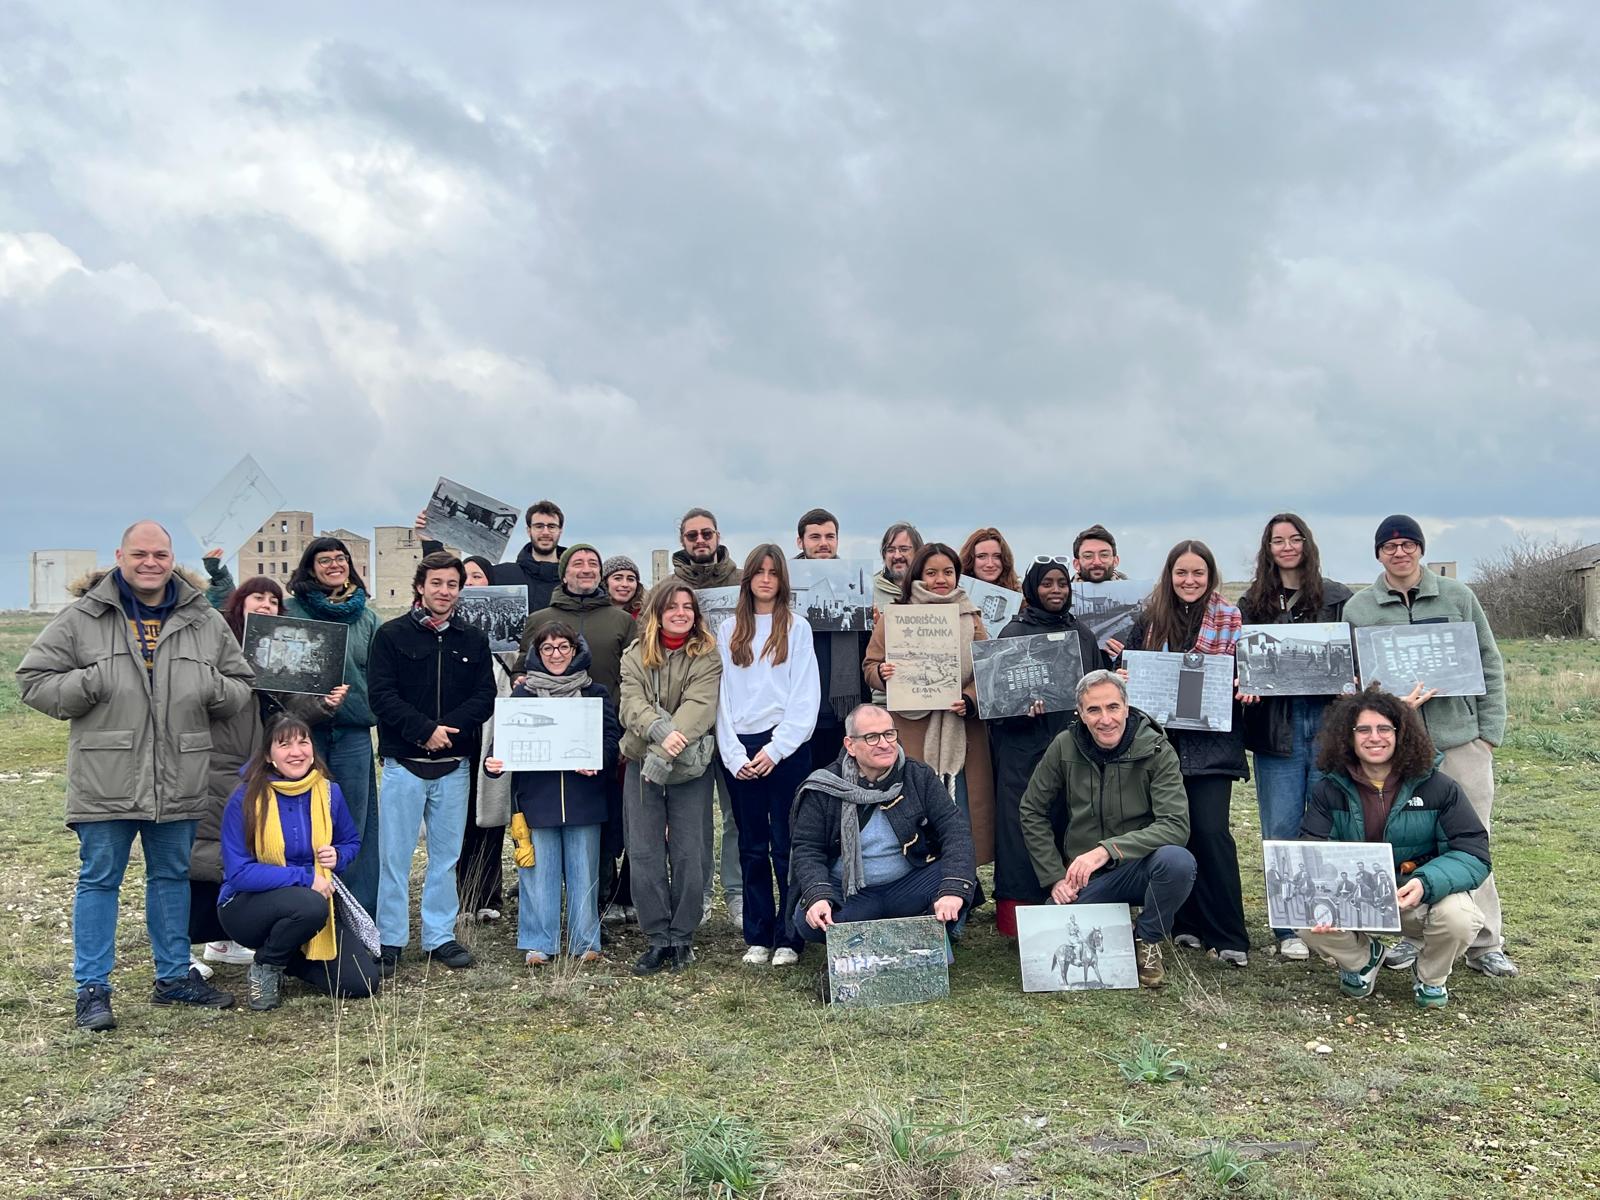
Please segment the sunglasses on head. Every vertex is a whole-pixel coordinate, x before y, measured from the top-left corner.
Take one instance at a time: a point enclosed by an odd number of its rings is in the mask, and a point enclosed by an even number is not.
[[[1039,565],[1053,564],[1060,565],[1065,567],[1070,565],[1072,561],[1069,556],[1055,555],[1036,555],[1033,560],[1034,564]]]

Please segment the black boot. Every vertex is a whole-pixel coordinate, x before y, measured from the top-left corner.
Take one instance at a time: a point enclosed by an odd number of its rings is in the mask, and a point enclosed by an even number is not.
[[[643,976],[656,974],[674,963],[674,951],[672,947],[664,946],[651,946],[641,955],[632,968],[634,974]]]
[[[691,945],[681,945],[672,947],[671,971],[677,972],[686,968],[695,960]]]

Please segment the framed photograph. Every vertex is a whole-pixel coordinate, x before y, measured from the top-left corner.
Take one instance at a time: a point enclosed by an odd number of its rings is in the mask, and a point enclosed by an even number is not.
[[[972,603],[977,607],[985,629],[991,639],[996,638],[1005,625],[1020,612],[1024,602],[1023,594],[963,574],[960,578],[960,585]]]
[[[325,695],[343,682],[348,625],[337,622],[325,622],[287,616],[248,614],[245,621],[244,650],[255,672],[254,689],[259,691]]]
[[[814,632],[869,632],[872,628],[873,590],[872,580],[878,564],[864,559],[799,560],[791,559],[786,562],[791,580],[791,607],[794,614],[804,617]]]
[[[526,584],[466,587],[461,590],[455,614],[462,622],[485,633],[493,652],[502,653],[518,650],[521,636],[528,614],[528,588]]]
[[[1234,699],[1235,659],[1230,655],[1208,655],[1192,651],[1185,653],[1144,651],[1126,651],[1122,661],[1128,672],[1128,702],[1167,728],[1222,732],[1231,731]]]
[[[427,524],[425,535],[459,551],[462,556],[481,555],[493,563],[499,563],[520,516],[515,507],[454,481],[440,476],[426,506]]]
[[[1439,696],[1483,696],[1486,689],[1476,628],[1472,622],[1441,622],[1399,625],[1360,626],[1355,631],[1362,680],[1379,683],[1384,690],[1402,697],[1418,685],[1438,691]]]
[[[833,924],[826,931],[827,967],[832,1005],[847,1007],[880,1007],[924,1002],[948,997],[947,943],[944,924],[931,915]]]
[[[1154,585],[1149,580],[1108,580],[1100,583],[1077,581],[1072,582],[1072,611],[1079,621],[1089,626],[1102,650],[1113,639],[1125,644]]]
[[[1040,904],[1020,905],[1016,910],[1021,975],[1024,992],[1084,991],[1139,988],[1129,905],[1128,904]]]
[[[1343,930],[1398,933],[1401,929],[1392,848],[1386,843],[1270,840],[1262,842],[1269,924],[1276,928],[1303,929],[1326,923]]]
[[[1076,705],[1075,687],[1084,674],[1078,633],[1074,630],[974,642],[972,648],[975,687],[980,718],[987,720],[1025,715],[1036,700],[1043,700],[1046,712],[1072,711]]]
[[[1287,623],[1263,625],[1243,625],[1235,653],[1240,692],[1261,696],[1303,696],[1347,694],[1355,692],[1355,660],[1348,623]]]
[[[603,701],[598,697],[509,697],[495,700],[493,735],[494,756],[502,760],[506,771],[562,771],[603,769]]]
[[[885,625],[885,661],[895,664],[895,671],[886,682],[887,708],[892,711],[942,710],[950,708],[961,696],[960,616],[957,604],[932,603],[889,606],[883,614]]]
[[[186,519],[186,525],[205,551],[220,546],[226,558],[232,558],[257,530],[283,506],[283,496],[252,456],[246,455],[195,508]]]

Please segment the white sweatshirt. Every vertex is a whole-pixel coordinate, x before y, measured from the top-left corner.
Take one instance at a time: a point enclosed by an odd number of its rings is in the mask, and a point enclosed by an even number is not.
[[[734,775],[750,761],[737,735],[749,735],[774,730],[765,752],[775,764],[790,756],[811,738],[820,711],[821,689],[811,630],[807,621],[796,614],[791,621],[787,659],[776,668],[761,652],[771,631],[772,615],[757,614],[751,649],[756,658],[748,668],[733,665],[730,648],[736,618],[727,616],[718,630],[717,643],[723,666],[716,724],[716,738],[722,761]]]

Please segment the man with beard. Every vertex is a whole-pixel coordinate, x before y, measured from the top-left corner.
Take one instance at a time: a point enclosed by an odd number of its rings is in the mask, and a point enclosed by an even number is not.
[[[673,573],[670,579],[684,583],[694,590],[738,586],[742,572],[721,543],[717,519],[709,509],[694,507],[680,519],[680,549],[672,555]],[[704,831],[705,847],[704,862],[713,862],[715,811],[720,808],[724,833],[722,851],[716,872],[706,870],[702,925],[710,917],[716,877],[720,875],[729,916],[736,928],[742,924],[742,882],[735,825],[729,797],[720,785],[716,785],[717,803],[707,810]]]
[[[1114,537],[1103,525],[1095,524],[1079,533],[1073,542],[1073,555],[1077,581],[1098,583],[1128,578],[1118,568],[1120,562]]]
[[[884,566],[873,578],[873,610],[880,616],[888,605],[898,603],[904,576],[912,561],[924,545],[924,540],[915,526],[907,522],[896,522],[886,529],[880,541],[880,552]],[[871,694],[872,703],[881,706],[886,704],[886,693],[874,689]]]
[[[868,632],[813,631],[812,638],[817,661],[821,690],[820,709],[809,747],[811,767],[816,770],[829,766],[837,759],[843,746],[844,717],[865,699],[864,684],[860,666],[869,638]],[[802,515],[797,525],[798,558],[812,560],[837,559],[839,532],[838,519],[828,510],[815,508]]]
[[[489,582],[495,585],[528,585],[528,612],[533,613],[549,606],[552,594],[560,580],[559,561],[565,549],[558,544],[564,525],[564,513],[554,502],[546,499],[538,501],[527,509],[525,517],[529,540],[519,552],[514,562],[495,565]]]

